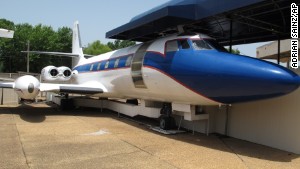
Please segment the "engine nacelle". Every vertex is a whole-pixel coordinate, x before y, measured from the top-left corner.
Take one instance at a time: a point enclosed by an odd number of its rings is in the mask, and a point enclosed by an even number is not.
[[[63,82],[68,81],[70,80],[72,76],[72,72],[70,68],[64,66],[60,67],[50,66],[46,66],[48,67],[43,68],[41,72],[41,81],[44,82]]]
[[[15,80],[15,84],[14,88],[19,97],[23,99],[33,99],[39,94],[40,88],[40,83],[38,79],[34,77],[29,75],[25,75],[25,76],[20,77]]]

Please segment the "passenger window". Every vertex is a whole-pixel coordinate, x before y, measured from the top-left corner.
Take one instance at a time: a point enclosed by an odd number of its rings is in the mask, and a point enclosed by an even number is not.
[[[97,70],[100,70],[101,64],[101,62],[99,62],[97,66]]]
[[[117,68],[119,63],[119,60],[121,59],[117,59],[114,64],[114,68]]]
[[[107,61],[105,65],[105,69],[107,69],[109,65],[109,61]]]
[[[93,69],[94,65],[93,63],[90,67],[90,71],[94,70]]]
[[[126,61],[125,67],[126,66],[130,66],[132,60],[132,56],[129,56]]]
[[[189,49],[190,47],[190,46],[187,40],[179,40],[179,42],[181,46],[182,49]]]
[[[166,52],[172,52],[180,50],[178,48],[178,44],[176,40],[171,41],[167,42],[166,47]]]

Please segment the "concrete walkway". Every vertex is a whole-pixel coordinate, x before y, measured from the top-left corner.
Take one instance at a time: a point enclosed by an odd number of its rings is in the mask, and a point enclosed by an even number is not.
[[[0,168],[24,169],[29,168],[39,169],[48,168],[73,168],[122,168],[135,169],[147,168],[151,169],[156,168],[236,168],[240,169],[245,168],[300,168],[300,156],[290,153],[243,141],[231,138],[225,138],[221,139],[215,135],[207,136],[200,134],[193,135],[189,133],[167,136],[156,133],[148,129],[147,127],[123,118],[117,118],[116,114],[108,112],[101,113],[100,110],[93,109],[87,110],[77,110],[70,112],[61,112],[55,105],[37,104],[27,106],[0,106]]]

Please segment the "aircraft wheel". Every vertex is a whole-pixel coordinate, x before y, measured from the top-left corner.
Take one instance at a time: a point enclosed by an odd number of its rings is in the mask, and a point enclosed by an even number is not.
[[[75,108],[74,104],[73,99],[61,99],[61,102],[60,107],[62,111],[73,110]]]
[[[170,118],[168,117],[164,117],[164,116],[160,118],[160,128],[164,130],[168,130],[170,125]]]
[[[161,116],[160,121],[160,128],[164,130],[169,130],[174,128],[175,127],[176,127],[175,119],[172,117],[165,116]]]

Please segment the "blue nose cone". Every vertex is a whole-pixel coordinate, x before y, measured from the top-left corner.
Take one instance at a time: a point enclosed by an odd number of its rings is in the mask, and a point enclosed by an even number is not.
[[[293,72],[279,65],[249,57],[233,55],[228,53],[211,53],[202,54],[202,64],[198,68],[198,79],[189,84],[197,88],[198,92],[211,99],[223,103],[228,104],[251,101],[275,97],[287,94],[297,89],[300,84],[300,77]],[[206,65],[214,65],[213,67]]]

